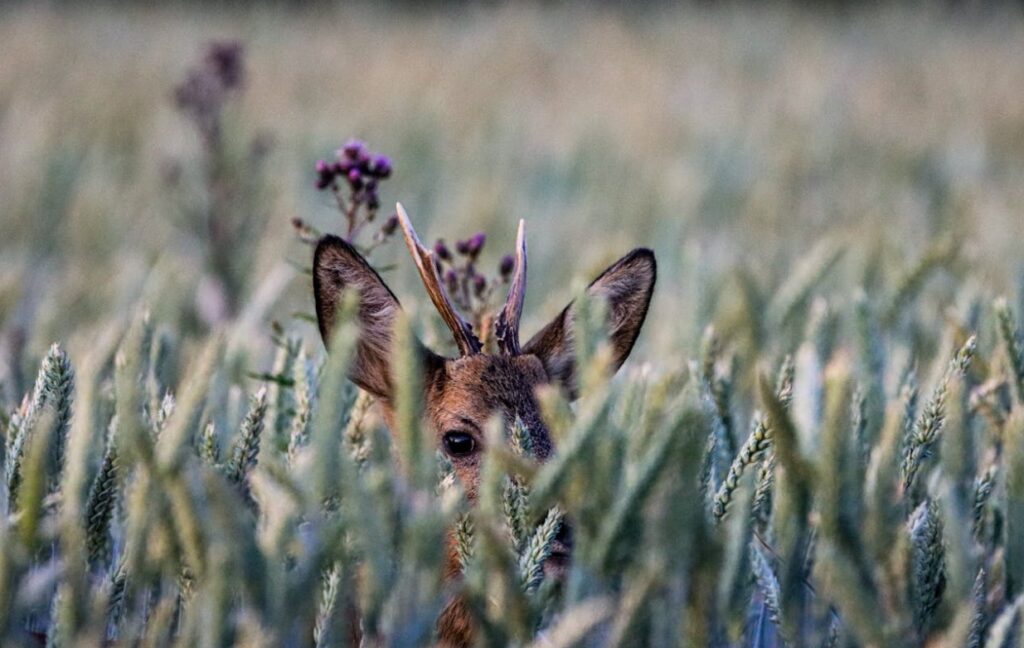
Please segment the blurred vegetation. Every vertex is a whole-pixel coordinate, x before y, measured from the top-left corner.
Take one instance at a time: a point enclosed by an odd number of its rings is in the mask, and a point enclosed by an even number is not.
[[[0,8],[0,426],[5,440],[0,535],[0,644],[25,642],[26,631],[53,628],[52,645],[89,645],[102,635],[163,645],[342,644],[340,591],[358,597],[368,635],[406,646],[428,639],[441,595],[439,538],[456,524],[475,543],[462,584],[491,643],[528,645],[540,628],[552,645],[790,643],[1000,645],[1020,632],[1024,361],[1019,323],[1024,303],[1024,66],[1024,21],[1010,8],[962,22],[925,9],[871,8],[831,17],[786,8],[692,7],[635,14],[577,8],[473,8],[446,15],[359,7],[299,13],[280,9],[50,8],[25,5]],[[435,491],[438,467],[430,454],[411,475],[396,471],[380,424],[343,376],[345,353],[326,356],[310,322],[309,249],[292,231],[296,216],[323,232],[345,226],[329,196],[315,190],[315,164],[354,135],[395,159],[381,201],[409,206],[425,239],[487,231],[490,251],[510,250],[518,218],[526,218],[532,266],[524,327],[529,334],[571,297],[571,285],[637,244],[656,249],[659,281],[643,336],[620,380],[586,390],[573,415],[551,423],[569,457],[535,471],[508,453],[488,467],[492,498],[466,519],[456,491]],[[540,481],[542,510],[557,501],[579,532],[566,588],[536,586],[529,561],[502,545],[504,470]],[[245,85],[225,103],[215,147],[175,101],[175,90],[214,40],[238,39],[245,44]],[[445,349],[404,249],[385,244],[373,254],[429,344]],[[225,212],[232,225],[215,246],[203,222]]]

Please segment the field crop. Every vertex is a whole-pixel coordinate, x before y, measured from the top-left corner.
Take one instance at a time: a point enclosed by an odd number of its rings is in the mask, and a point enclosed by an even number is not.
[[[1024,65],[1024,20],[1011,8],[970,16],[879,7],[830,16],[777,7],[652,9],[633,15],[580,8],[473,8],[451,15],[364,7],[320,11],[23,7],[0,8],[0,634],[0,645],[349,646],[355,617],[366,645],[428,645],[446,599],[464,596],[483,645],[551,646],[1013,645],[1024,629]],[[560,452],[542,466],[533,461],[520,424],[490,429],[478,506],[468,507],[442,456],[422,439],[412,333],[438,352],[453,353],[389,217],[397,200],[406,206],[425,240],[462,241],[479,266],[445,265],[467,287],[460,306],[479,323],[501,293],[518,220],[525,217],[531,271],[523,328],[528,336],[582,290],[585,280],[636,245],[654,248],[659,280],[640,342],[618,376],[608,377],[601,304],[581,302],[576,334],[582,388],[575,404],[553,389],[538,395]],[[410,313],[398,330],[396,430],[388,432],[370,398],[345,379],[357,330],[349,312],[327,355],[312,314],[311,246],[319,232],[353,235]],[[351,136],[381,152],[364,176],[339,175],[323,166]],[[574,529],[573,563],[563,582],[545,577],[542,563],[563,520]],[[461,578],[443,578],[448,538],[459,554]]]

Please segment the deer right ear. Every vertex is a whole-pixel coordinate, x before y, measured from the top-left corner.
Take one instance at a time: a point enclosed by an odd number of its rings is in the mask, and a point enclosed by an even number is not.
[[[401,308],[398,300],[373,268],[351,245],[339,237],[328,235],[320,240],[314,253],[313,270],[313,289],[319,328],[325,345],[330,344],[343,296],[347,291],[355,291],[359,299],[357,315],[360,333],[350,377],[357,385],[378,398],[390,400],[392,388],[391,356],[395,320]],[[434,356],[423,348],[423,354]]]
[[[607,331],[613,354],[613,371],[617,370],[629,355],[639,334],[650,304],[656,279],[656,264],[653,252],[645,248],[637,248],[610,266],[590,284],[587,290],[589,297],[606,299],[608,310]],[[561,383],[572,399],[577,396],[576,364],[572,338],[574,310],[571,302],[560,314],[533,337],[523,348],[523,353],[535,355],[539,358],[551,380]]]

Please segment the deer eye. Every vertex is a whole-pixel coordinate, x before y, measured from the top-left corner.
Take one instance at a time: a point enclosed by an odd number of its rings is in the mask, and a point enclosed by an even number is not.
[[[475,450],[476,444],[475,440],[472,435],[464,432],[450,431],[444,434],[443,439],[443,443],[445,451],[449,456],[456,457],[464,457],[469,455]]]

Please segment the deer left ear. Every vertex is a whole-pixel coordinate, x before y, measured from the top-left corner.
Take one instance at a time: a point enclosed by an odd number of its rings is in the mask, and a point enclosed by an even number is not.
[[[646,317],[656,280],[656,263],[654,253],[647,248],[637,248],[610,266],[590,284],[587,291],[588,295],[606,300],[608,308],[607,330],[613,353],[613,370],[617,370],[624,362],[632,350]],[[534,336],[523,348],[523,353],[538,356],[551,379],[562,383],[574,399],[577,389],[572,333],[574,309],[571,302],[559,315]]]
[[[359,336],[356,346],[356,356],[350,371],[352,381],[376,397],[387,400],[391,398],[392,382],[391,360],[395,321],[400,309],[399,302],[378,274],[350,244],[335,236],[326,236],[320,240],[314,255],[313,272],[313,289],[318,322],[322,338],[326,345],[331,341],[342,296],[347,291],[352,291],[358,295],[359,305],[356,315],[359,326]],[[426,370],[442,362],[438,357],[421,345],[417,345]]]

